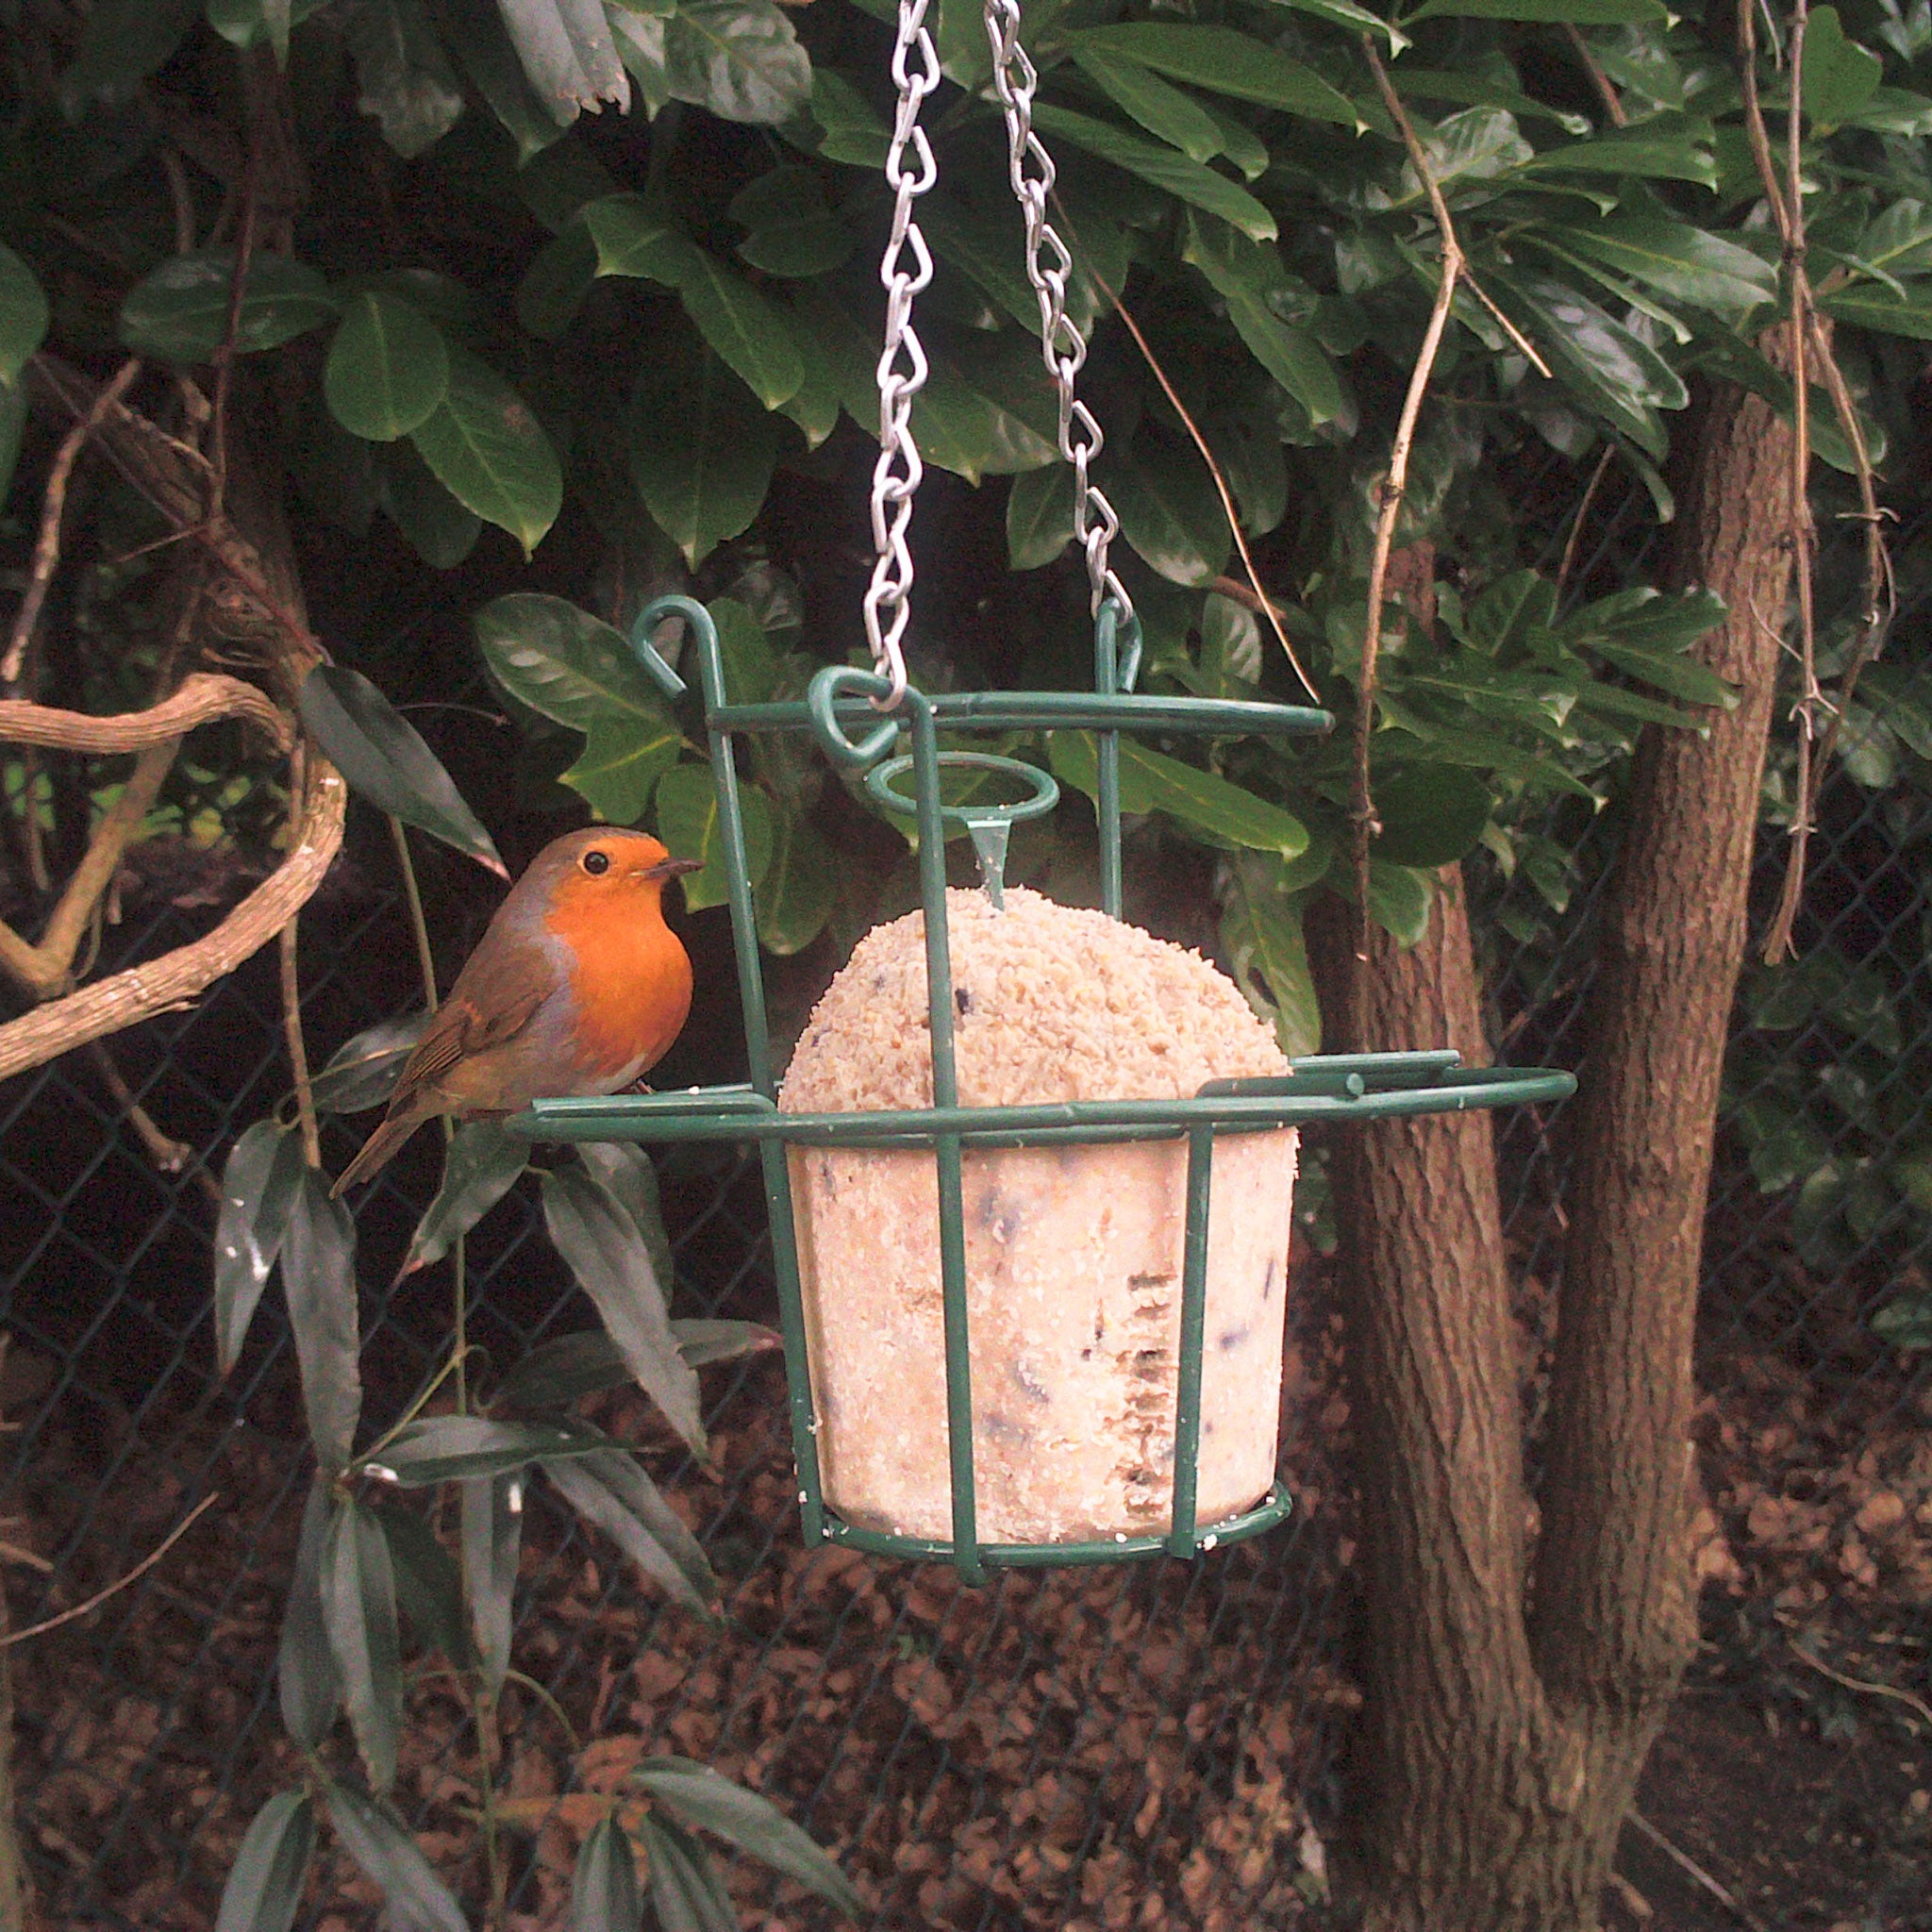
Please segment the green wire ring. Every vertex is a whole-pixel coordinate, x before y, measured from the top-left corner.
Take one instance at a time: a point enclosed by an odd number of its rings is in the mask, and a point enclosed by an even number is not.
[[[941,818],[966,827],[1015,823],[1047,814],[1058,805],[1061,791],[1051,774],[1034,765],[1004,756],[950,749],[936,755],[939,766],[993,771],[1024,779],[1032,787],[1031,795],[1008,805],[940,805]],[[915,763],[910,755],[898,757],[877,765],[866,775],[866,788],[887,811],[904,816],[913,813],[919,802],[892,790],[891,780]]]

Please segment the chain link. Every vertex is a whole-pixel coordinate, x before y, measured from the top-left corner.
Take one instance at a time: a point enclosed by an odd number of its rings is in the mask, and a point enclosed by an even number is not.
[[[903,650],[914,570],[908,539],[914,502],[924,467],[909,425],[913,400],[927,379],[928,362],[912,323],[913,300],[932,280],[934,259],[913,215],[913,202],[938,179],[935,157],[918,117],[923,102],[941,83],[940,60],[924,21],[929,0],[901,0],[891,73],[898,92],[897,113],[885,167],[886,180],[896,195],[891,230],[881,261],[880,277],[887,293],[884,347],[877,368],[880,451],[874,471],[871,507],[876,560],[862,608],[874,669],[891,681],[891,692],[874,703],[881,711],[895,708],[906,691],[907,673]],[[908,250],[912,265],[908,272],[901,258]]]
[[[1021,42],[1020,0],[986,0],[985,18],[994,63],[993,82],[1005,113],[1008,138],[1010,186],[1024,212],[1027,274],[1040,307],[1042,358],[1058,392],[1058,449],[1075,473],[1074,532],[1086,558],[1094,612],[1109,597],[1117,603],[1123,629],[1133,616],[1132,601],[1108,561],[1110,545],[1120,527],[1118,513],[1089,474],[1106,441],[1097,421],[1075,394],[1075,380],[1087,356],[1087,341],[1067,310],[1068,284],[1074,266],[1069,250],[1047,218],[1047,202],[1056,181],[1055,164],[1031,126],[1038,73]]]

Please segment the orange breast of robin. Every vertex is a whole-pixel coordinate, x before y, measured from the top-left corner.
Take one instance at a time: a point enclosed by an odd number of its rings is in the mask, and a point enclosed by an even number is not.
[[[567,879],[544,921],[551,934],[569,947],[576,1011],[574,1048],[583,1072],[607,1078],[633,1066],[641,1074],[671,1046],[688,1017],[692,987],[691,963],[682,943],[664,922],[655,888],[621,880]]]

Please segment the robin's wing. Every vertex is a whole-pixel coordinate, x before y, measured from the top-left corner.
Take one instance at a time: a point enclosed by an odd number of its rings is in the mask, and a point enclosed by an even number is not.
[[[558,986],[558,970],[543,946],[511,940],[493,927],[463,970],[406,1065],[391,1107],[393,1111],[463,1060],[503,1045],[522,1032]]]

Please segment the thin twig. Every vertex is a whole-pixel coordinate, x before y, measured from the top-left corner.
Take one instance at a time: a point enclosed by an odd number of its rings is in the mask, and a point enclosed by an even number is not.
[[[1615,453],[1615,444],[1607,444],[1600,458],[1580,501],[1566,541],[1555,585],[1556,595],[1559,604],[1571,574],[1589,510]]]
[[[285,1036],[307,1165],[319,1171],[322,1165],[319,1131],[301,1017],[297,949],[299,911],[288,919],[279,931],[280,984]],[[303,793],[304,751],[299,745],[291,758],[291,801],[292,815]]]
[[[227,418],[240,323],[254,247],[257,205],[255,146],[251,137],[244,175],[241,219],[231,277],[224,339],[216,352],[211,426],[212,482],[207,518],[211,525],[223,519],[227,474]]]
[[[51,464],[43,493],[42,511],[28,586],[19,608],[0,672],[0,682],[19,683],[28,644],[44,603],[60,553],[60,527],[72,473],[81,451],[105,416],[115,407],[142,371],[141,358],[130,358],[95,397],[92,405],[63,439]]]
[[[1787,1641],[1791,1650],[1807,1666],[1851,1691],[1899,1701],[1907,1706],[1932,1727],[1932,1706],[1906,1689],[1879,1682],[1854,1678],[1836,1670],[1807,1651],[1788,1631]]]
[[[1723,1885],[1639,1812],[1633,1809],[1628,1815],[1628,1822],[1668,1857],[1752,1932],[1768,1932],[1768,1928]]]
[[[1266,616],[1289,665],[1312,702],[1319,706],[1323,702],[1289,641],[1275,607],[1263,590],[1228,483],[1206,439],[1174,386],[1153,348],[1121,297],[1095,264],[1090,252],[1082,248],[1083,267],[1120,315],[1141,356],[1190,436],[1209,473],[1254,592],[1254,609]],[[1068,237],[1079,247],[1079,236],[1057,192],[1053,201]]]
[[[1628,117],[1621,99],[1576,25],[1566,23],[1564,32],[1574,53],[1605,107],[1607,114],[1612,125],[1620,128],[1626,125]]]
[[[0,1639],[0,1648],[10,1648],[29,1639],[40,1636],[87,1615],[156,1566],[203,1514],[220,1499],[217,1491],[205,1496],[153,1552],[127,1573],[77,1606],[41,1622],[11,1632]]]
[[[1352,976],[1352,1047],[1367,1051],[1367,984],[1370,842],[1378,830],[1370,779],[1370,752],[1382,625],[1382,603],[1395,528],[1407,485],[1407,467],[1417,422],[1448,321],[1465,260],[1447,208],[1417,137],[1371,40],[1363,35],[1362,45],[1382,99],[1400,130],[1411,162],[1427,193],[1441,237],[1441,279],[1409,380],[1391,448],[1389,467],[1382,482],[1370,564],[1363,641],[1357,687],[1350,810],[1357,904],[1357,971]]]
[[[169,1137],[138,1101],[106,1044],[100,1041],[89,1041],[86,1051],[108,1092],[158,1171],[175,1175],[187,1171],[217,1207],[221,1198],[219,1185],[196,1161],[193,1145]]]

